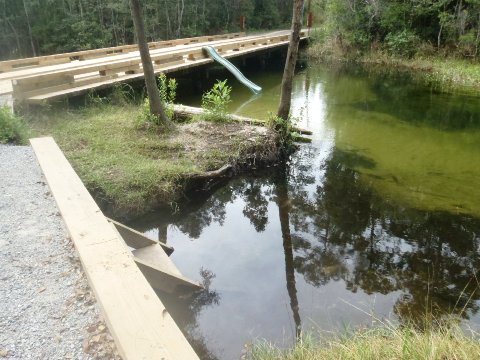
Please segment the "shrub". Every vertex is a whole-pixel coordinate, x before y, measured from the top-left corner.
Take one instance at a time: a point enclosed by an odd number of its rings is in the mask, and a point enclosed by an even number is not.
[[[175,79],[168,79],[163,73],[158,76],[158,84],[160,95],[161,100],[165,110],[167,117],[171,120],[173,119],[174,111],[173,104],[176,98],[177,83]],[[139,126],[143,126],[149,124],[159,125],[159,119],[154,115],[150,114],[150,108],[149,99],[150,98],[146,97],[143,102],[141,106],[140,112],[137,118],[138,124]]]
[[[414,33],[408,30],[404,30],[400,32],[390,33],[385,37],[385,45],[387,50],[390,54],[409,58],[413,56],[416,52],[417,46],[419,44],[419,40],[418,36]]]
[[[5,143],[21,144],[25,144],[28,138],[28,131],[24,120],[20,117],[13,114],[8,107],[0,107],[0,143],[7,144]]]
[[[173,108],[173,104],[176,98],[176,92],[178,84],[177,85],[176,79],[172,78],[171,79],[167,79],[165,74],[161,73],[158,78],[159,82],[159,88],[161,100],[165,106],[165,110],[168,118],[172,120],[174,112]]]
[[[203,94],[202,99],[202,107],[207,113],[207,119],[214,121],[224,121],[226,117],[228,105],[231,101],[230,95],[232,88],[227,85],[227,80],[222,81],[218,80],[213,86],[212,89]]]
[[[284,152],[288,153],[295,149],[295,141],[299,135],[293,129],[292,120],[290,119],[284,120],[284,119],[270,113],[266,125],[277,133],[278,137],[278,145]]]

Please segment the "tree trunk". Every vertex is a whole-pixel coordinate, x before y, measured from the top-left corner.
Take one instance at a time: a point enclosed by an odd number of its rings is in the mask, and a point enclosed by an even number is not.
[[[182,0],[180,1],[181,5],[177,2],[177,11],[178,17],[176,34],[176,38],[180,38],[181,33],[182,25],[184,10],[184,0]]]
[[[441,42],[441,37],[443,29],[443,24],[441,24],[440,27],[437,38],[437,50],[440,50]]]
[[[34,44],[31,26],[29,16],[26,5],[25,0],[23,0],[23,5],[27,23],[28,31],[30,42],[31,47],[33,56],[36,57],[37,55],[36,50]]]
[[[170,126],[170,122],[167,117],[160,98],[160,95],[156,80],[147,42],[146,42],[144,25],[141,7],[140,0],[130,0],[132,15],[138,43],[139,51],[141,57],[146,87],[149,99],[150,109],[151,114],[157,117],[159,124],[168,127]]]
[[[302,21],[304,4],[304,0],[294,0],[291,37],[288,49],[286,62],[283,75],[281,87],[281,95],[280,102],[277,114],[281,119],[287,120],[289,116],[291,103],[291,99],[292,85],[295,67],[298,55],[298,49],[300,41],[300,34],[302,25]]]

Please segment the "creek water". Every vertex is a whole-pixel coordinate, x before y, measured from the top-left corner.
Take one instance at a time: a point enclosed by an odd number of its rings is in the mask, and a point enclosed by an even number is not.
[[[230,181],[207,196],[195,199],[178,211],[163,210],[134,221],[132,226],[175,247],[172,259],[187,277],[206,280],[209,289],[193,297],[169,299],[165,294],[159,295],[202,359],[238,359],[247,344],[264,339],[283,347],[292,346],[298,329],[315,333],[375,324],[381,318],[396,322],[421,321],[427,308],[439,318],[454,313],[460,314],[466,325],[476,327],[480,322],[476,274],[480,265],[480,97],[437,92],[405,76],[371,74],[359,69],[335,69],[313,65],[299,70],[294,82],[292,112],[299,120],[298,125],[314,131],[312,144],[302,144],[284,166],[262,170]],[[281,69],[273,67],[269,70],[246,73],[265,90],[256,98],[233,80],[231,111],[250,117],[265,118],[268,111],[275,111],[279,98]],[[200,96],[186,96],[181,102],[198,105]]]

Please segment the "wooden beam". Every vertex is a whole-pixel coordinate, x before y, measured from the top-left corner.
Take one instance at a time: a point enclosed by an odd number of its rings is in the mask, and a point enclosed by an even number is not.
[[[205,110],[201,108],[188,106],[184,105],[176,104],[174,106],[174,112],[181,117],[188,117],[201,115],[205,113]],[[247,123],[252,125],[265,126],[266,121],[265,120],[250,118],[233,114],[227,114],[226,116],[229,120],[234,121]],[[312,131],[296,127],[292,127],[292,130],[299,133],[303,135],[313,135]],[[308,142],[308,140],[305,141]]]
[[[140,269],[153,288],[168,292],[166,293],[178,294],[195,291],[201,289],[202,287],[199,283],[192,281],[184,277],[168,256],[158,244],[141,248],[133,251],[134,259]]]
[[[109,329],[124,360],[137,359],[199,359],[135,263],[132,255],[119,235],[109,223],[53,139],[51,137],[31,139],[32,146],[78,253],[91,287],[102,310]]]
[[[107,217],[107,220],[114,225],[116,229],[120,234],[123,239],[127,245],[135,249],[139,249],[147,246],[154,245],[160,245],[168,256],[172,254],[174,250],[173,248],[167,245],[152,239],[146,236],[142,233],[119,222]]]

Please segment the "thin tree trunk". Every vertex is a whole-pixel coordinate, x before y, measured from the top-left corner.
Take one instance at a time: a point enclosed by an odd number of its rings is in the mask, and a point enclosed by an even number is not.
[[[18,52],[17,56],[22,53],[20,39],[18,34],[15,28],[10,20],[6,19],[5,19],[7,24],[9,25],[12,30],[13,33],[17,44],[17,48]]]
[[[439,51],[441,44],[441,37],[443,29],[443,24],[441,24],[437,38],[437,48]]]
[[[158,88],[147,42],[145,36],[145,31],[140,0],[130,0],[132,15],[138,43],[139,51],[141,57],[146,87],[149,99],[150,109],[151,114],[157,117],[161,125],[168,127],[170,127],[170,122],[165,113],[160,97],[159,89]]]
[[[179,9],[177,4],[178,14],[178,24],[176,33],[176,37],[179,38],[180,38],[181,31],[183,18],[184,8],[184,0],[181,0],[181,6]]]
[[[80,0],[79,3],[80,16],[83,21],[84,15],[82,3],[82,1]]]
[[[205,32],[206,28],[205,24],[206,22],[206,4],[205,0],[203,0],[202,7],[202,21],[203,27],[202,32],[206,33]]]
[[[115,46],[119,46],[118,28],[118,26],[116,22],[116,15],[112,7],[111,9],[112,25],[114,36],[115,42]]]
[[[23,0],[23,4],[24,10],[26,17],[27,24],[30,42],[31,47],[33,56],[36,57],[37,55],[36,50],[34,44],[31,27],[29,16],[26,5],[25,0]]]
[[[478,54],[479,47],[480,35],[480,13],[478,17],[477,29],[477,33],[475,45],[475,58],[477,58]]]
[[[164,1],[165,5],[166,23],[167,23],[166,34],[166,38],[169,39],[170,39],[171,29],[171,24],[169,15],[168,8],[167,0]]]
[[[283,75],[281,87],[281,95],[279,107],[277,114],[281,119],[287,120],[289,116],[291,104],[291,99],[292,85],[295,67],[298,55],[298,49],[300,41],[300,34],[302,25],[302,21],[304,4],[304,0],[295,0],[293,7],[292,30],[288,49],[286,62]]]

